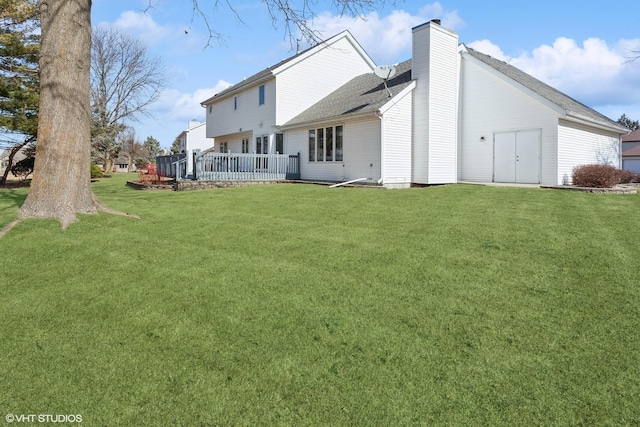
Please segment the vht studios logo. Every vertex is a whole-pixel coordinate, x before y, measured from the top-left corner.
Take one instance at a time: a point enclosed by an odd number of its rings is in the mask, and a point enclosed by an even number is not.
[[[7,414],[5,418],[7,423],[20,423],[25,422],[32,423],[36,422],[41,423],[82,423],[82,415],[77,414],[77,415],[72,414],[68,415],[62,414]]]

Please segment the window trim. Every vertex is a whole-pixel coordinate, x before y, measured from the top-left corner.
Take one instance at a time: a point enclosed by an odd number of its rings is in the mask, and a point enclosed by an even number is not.
[[[344,162],[344,124],[339,125],[326,126],[308,129],[308,148],[309,152],[308,163],[322,163],[326,162],[333,163],[339,163]],[[331,137],[331,141],[326,140],[329,134]],[[330,154],[329,158],[326,153]]]
[[[284,154],[284,134],[280,133],[276,133],[275,136],[275,150],[277,154]]]
[[[259,101],[259,105],[264,105],[265,103],[265,85],[263,84],[264,85],[260,85],[258,89],[259,95],[258,93]]]

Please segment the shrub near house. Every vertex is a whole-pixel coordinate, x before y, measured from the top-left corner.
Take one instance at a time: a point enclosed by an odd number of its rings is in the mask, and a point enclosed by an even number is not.
[[[584,165],[574,168],[572,176],[573,185],[581,187],[610,188],[622,183],[629,183],[637,180],[638,176],[634,172],[626,170],[620,170],[610,165],[602,164],[592,164],[588,165]]]

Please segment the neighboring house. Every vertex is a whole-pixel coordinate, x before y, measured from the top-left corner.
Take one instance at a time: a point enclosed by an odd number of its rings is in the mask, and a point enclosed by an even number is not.
[[[0,175],[1,177],[9,163],[10,148],[6,148],[8,149],[4,149],[0,155]],[[23,149],[17,152],[14,156],[13,161],[13,165],[27,157],[24,151],[28,148],[24,147]]]
[[[129,160],[127,156],[121,155],[116,159],[114,161],[113,172],[121,173],[124,172],[129,172]],[[132,163],[130,172],[135,172],[137,169],[134,163],[133,165]]]
[[[622,168],[625,169],[640,173],[640,128],[626,135],[622,136]]]
[[[207,137],[214,137],[220,150],[238,153],[270,153],[301,154],[300,171],[302,179],[338,181],[364,178],[391,187],[406,187],[412,184],[440,184],[461,181],[535,183],[551,185],[570,183],[573,168],[581,164],[606,163],[621,167],[620,137],[627,132],[622,126],[512,66],[459,44],[457,35],[441,26],[435,20],[413,28],[412,58],[397,65],[395,74],[386,83],[374,73],[375,64],[347,30],[223,91],[202,103],[207,110]]]
[[[180,153],[187,154],[187,173],[192,174],[193,154],[195,152],[209,150],[214,147],[214,139],[206,137],[206,123],[202,123],[192,119],[188,124],[188,128],[180,133],[176,138],[179,142]]]

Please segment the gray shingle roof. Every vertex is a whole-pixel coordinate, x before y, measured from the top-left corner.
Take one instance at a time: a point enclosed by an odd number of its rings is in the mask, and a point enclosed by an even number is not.
[[[638,129],[626,135],[622,136],[622,141],[625,142],[631,142],[640,141],[640,129]]]
[[[504,62],[465,46],[470,55],[520,84],[536,93],[549,101],[565,110],[567,114],[577,116],[593,122],[607,127],[619,129],[623,131],[623,127],[614,121],[589,107],[537,79],[515,67]]]
[[[354,113],[374,113],[390,99],[389,94],[385,88],[383,80],[372,73],[367,73],[354,78],[309,108],[285,123],[286,127],[327,119],[337,119]],[[411,83],[411,59],[397,65],[397,74],[386,82],[389,90],[394,97]]]

